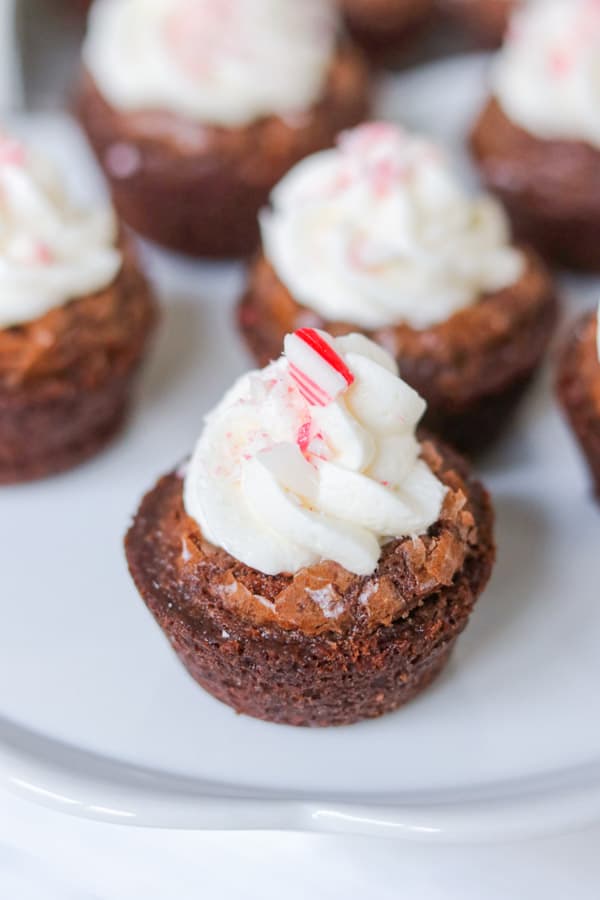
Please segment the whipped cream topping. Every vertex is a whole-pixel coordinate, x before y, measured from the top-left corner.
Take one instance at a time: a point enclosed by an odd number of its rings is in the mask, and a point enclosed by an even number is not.
[[[264,253],[285,286],[297,301],[330,321],[344,321],[369,329],[404,323],[420,330],[444,321],[459,310],[476,302],[483,292],[498,290],[515,282],[523,272],[523,256],[509,245],[509,230],[505,214],[494,200],[486,197],[472,198],[465,193],[439,148],[388,123],[372,123],[342,135],[336,148],[306,158],[287,174],[271,194],[271,208],[260,215]]]
[[[498,56],[493,75],[493,91],[508,117],[530,133],[544,140],[561,139],[580,140],[600,148],[600,0],[531,0],[513,16],[505,45]]]
[[[115,216],[110,208],[87,213],[74,209],[63,191],[59,178],[54,169],[11,137],[0,133],[0,327],[4,328],[36,319],[50,310],[71,300],[102,289],[114,279],[122,264],[121,254],[115,245],[117,226]]]
[[[367,575],[376,568],[383,543],[393,538],[424,533],[439,517],[446,489],[421,458],[415,427],[426,407],[419,395],[398,377],[395,362],[382,348],[357,333],[335,339],[318,330],[302,329],[285,339],[285,355],[265,368],[242,376],[205,420],[205,426],[184,478],[184,503],[187,513],[198,523],[206,539],[253,568],[267,574],[291,573],[325,560],[333,560],[353,573]]]
[[[203,122],[229,126],[241,125],[269,115],[292,115],[310,108],[320,97],[335,48],[338,20],[329,0],[159,0],[95,0],[83,49],[84,62],[102,93],[112,105],[122,110],[163,109]]]

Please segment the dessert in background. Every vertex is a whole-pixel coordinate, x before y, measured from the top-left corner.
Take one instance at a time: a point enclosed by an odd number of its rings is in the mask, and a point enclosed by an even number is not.
[[[394,355],[403,377],[427,400],[426,426],[462,450],[475,451],[487,445],[502,431],[508,417],[543,357],[555,323],[556,305],[551,278],[534,253],[512,244],[506,217],[499,203],[485,196],[473,197],[465,190],[441,148],[388,123],[372,123],[342,135],[336,148],[316,154],[295,167],[272,192],[270,208],[261,213],[262,251],[251,267],[247,288],[239,309],[240,328],[260,365],[277,356],[285,334],[307,324],[337,335],[360,330]]]
[[[0,237],[0,484],[29,480],[71,467],[99,450],[122,424],[133,376],[140,364],[155,317],[155,309],[146,284],[126,243],[120,239],[114,214],[109,208],[85,212],[73,208],[53,168],[19,142],[4,133],[0,134],[0,216],[3,222]]]
[[[579,322],[566,344],[559,365],[557,388],[559,398],[589,466],[597,496],[600,501],[600,306],[598,313],[584,316]]]
[[[534,244],[553,260],[568,266],[600,271],[600,4],[595,0],[530,0],[513,18],[506,42],[493,67],[491,95],[477,121],[471,137],[472,152],[486,183],[504,202],[519,237]]]
[[[255,248],[258,237],[256,215],[275,183],[301,158],[332,143],[339,129],[360,122],[368,111],[369,75],[361,55],[340,37],[340,16],[328,0],[165,0],[96,0],[92,7],[83,52],[84,67],[77,103],[78,113],[112,188],[114,204],[124,221],[145,236],[176,251],[212,257],[242,256]]]
[[[437,0],[438,7],[442,13],[470,33],[479,45],[485,47],[496,47],[500,45],[506,32],[510,17],[522,0]]]
[[[360,334],[336,338],[308,327],[284,338],[285,354],[262,370],[241,377],[206,418],[204,429],[188,466],[161,479],[144,499],[126,539],[127,558],[136,586],[188,671],[207,691],[239,712],[276,722],[298,725],[341,725],[387,713],[414,697],[439,674],[490,575],[494,557],[493,516],[487,492],[471,477],[464,461],[435,440],[420,439],[415,430],[426,405],[399,376],[392,356]]]
[[[391,51],[402,46],[430,20],[435,0],[338,0],[350,31],[357,41],[370,51]]]

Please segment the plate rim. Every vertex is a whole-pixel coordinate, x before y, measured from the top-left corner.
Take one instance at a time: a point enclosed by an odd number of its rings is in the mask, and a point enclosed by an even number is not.
[[[396,838],[447,843],[485,843],[534,838],[569,831],[592,824],[600,818],[600,761],[529,777],[453,791],[433,791],[384,798],[380,793],[365,797],[315,791],[249,788],[226,783],[204,782],[188,776],[168,775],[143,767],[118,761],[39,735],[8,719],[0,718],[0,786],[24,799],[35,801],[56,811],[106,823],[142,827],[194,830],[280,830]]]

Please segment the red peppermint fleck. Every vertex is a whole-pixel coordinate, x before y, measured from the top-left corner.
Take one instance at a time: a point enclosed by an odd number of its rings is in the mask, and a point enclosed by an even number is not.
[[[11,138],[6,136],[0,136],[0,165],[17,166],[24,166],[26,159],[26,154],[23,146]]]
[[[310,441],[310,429],[311,425],[310,421],[307,421],[298,429],[296,442],[299,448],[304,455],[306,454]]]
[[[50,248],[44,242],[38,242],[34,249],[33,257],[35,262],[42,265],[48,265],[53,262],[54,256]]]
[[[402,173],[398,166],[390,159],[382,159],[376,163],[373,169],[371,178],[374,192],[377,197],[382,199],[388,196],[396,183],[400,180]]]
[[[549,65],[550,69],[555,76],[561,77],[567,74],[572,68],[574,61],[574,57],[564,49],[556,49],[550,54],[549,61]]]
[[[319,432],[312,438],[308,448],[308,451],[311,455],[323,460],[327,459],[328,451],[327,445],[321,432]]]

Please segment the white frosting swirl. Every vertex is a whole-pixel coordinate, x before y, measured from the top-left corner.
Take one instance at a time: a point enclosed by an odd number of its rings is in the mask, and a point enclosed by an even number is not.
[[[285,355],[265,368],[242,376],[208,417],[184,479],[184,503],[188,514],[196,520],[207,539],[244,563],[266,574],[291,573],[324,560],[333,560],[356,574],[369,574],[376,568],[383,543],[394,537],[422,534],[438,519],[446,489],[420,457],[420,448],[414,429],[426,406],[418,394],[398,377],[395,362],[384,350],[363,336],[356,334],[334,339],[321,332],[316,332],[344,361],[355,381],[326,406],[312,406],[304,399],[291,373],[291,361]]]
[[[320,97],[333,54],[337,32],[337,19],[329,0],[156,0],[96,0],[92,9],[82,56],[101,92],[113,106],[123,110],[164,109],[203,122],[233,127],[270,115],[290,115],[309,109]]]
[[[54,307],[103,288],[114,279],[122,264],[121,254],[115,245],[117,226],[112,210],[106,209],[86,213],[73,209],[63,191],[56,172],[46,162],[31,154],[25,147],[6,135],[0,134],[0,329],[36,319]]]
[[[583,141],[600,148],[600,2],[596,0],[531,0],[513,16],[505,45],[498,57],[493,76],[493,91],[508,118],[541,139],[570,139]]]
[[[387,123],[372,123],[342,135],[337,148],[321,152],[299,163],[277,186],[271,196],[272,208],[260,214],[264,253],[295,300],[331,321],[345,321],[368,329],[407,322],[413,328],[427,328],[445,320],[459,310],[477,301],[483,292],[498,290],[517,281],[523,270],[523,256],[509,245],[509,231],[505,215],[496,201],[486,197],[472,199],[462,189],[440,149]]]

